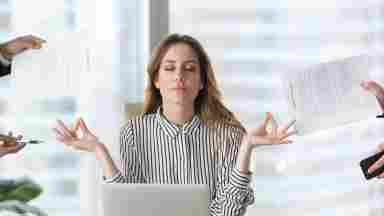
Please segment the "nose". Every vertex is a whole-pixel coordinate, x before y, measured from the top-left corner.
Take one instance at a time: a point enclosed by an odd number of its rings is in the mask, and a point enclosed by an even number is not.
[[[184,74],[182,69],[177,69],[175,75],[176,80],[183,81],[184,79]]]

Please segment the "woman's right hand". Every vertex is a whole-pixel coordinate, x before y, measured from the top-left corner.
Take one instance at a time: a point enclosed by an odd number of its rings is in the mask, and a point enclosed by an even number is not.
[[[66,126],[61,120],[57,120],[56,123],[57,125],[53,129],[54,132],[58,141],[63,143],[68,146],[84,151],[95,152],[97,147],[103,145],[99,141],[97,137],[89,130],[82,118],[76,120],[74,128],[72,129]]]

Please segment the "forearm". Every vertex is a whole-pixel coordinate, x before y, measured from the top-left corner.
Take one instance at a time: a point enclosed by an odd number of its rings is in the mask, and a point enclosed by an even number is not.
[[[103,172],[103,176],[108,179],[109,179],[115,176],[119,171],[116,166],[109,152],[105,146],[105,145],[101,143],[95,147],[95,154],[97,159],[101,164]]]
[[[236,165],[240,173],[246,174],[250,173],[249,169],[250,167],[250,163],[252,151],[252,146],[248,144],[249,143],[245,140],[243,140],[239,149],[239,150],[237,158],[237,163]]]

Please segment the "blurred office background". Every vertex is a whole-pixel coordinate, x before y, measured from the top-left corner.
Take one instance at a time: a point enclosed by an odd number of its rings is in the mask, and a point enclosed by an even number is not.
[[[85,28],[95,42],[92,47],[95,57],[104,59],[101,67],[94,67],[106,80],[105,88],[112,87],[124,97],[119,99],[122,103],[141,102],[143,97],[142,93],[144,86],[144,70],[150,47],[160,38],[155,32],[177,32],[192,35],[202,42],[213,62],[217,78],[226,103],[247,127],[255,127],[260,123],[267,111],[278,113],[281,123],[288,121],[284,101],[279,91],[281,83],[280,75],[290,69],[380,50],[382,45],[384,5],[381,0],[372,1],[338,0],[313,1],[293,0],[268,0],[209,1],[197,0],[193,1],[179,0],[158,1],[108,0],[0,0],[0,42],[22,33],[34,32],[34,27],[42,29],[45,33],[61,31],[81,31]],[[95,161],[88,155],[72,151],[57,143],[47,127],[55,118],[59,117],[67,121],[73,120],[79,111],[92,113],[93,105],[86,106],[85,97],[63,97],[47,98],[34,103],[28,113],[20,115],[10,115],[5,111],[10,100],[9,95],[10,88],[7,82],[0,83],[0,119],[3,129],[16,128],[21,131],[29,138],[43,139],[45,143],[38,146],[28,146],[20,155],[13,155],[1,160],[0,167],[1,176],[8,177],[27,175],[42,185],[45,191],[33,204],[43,209],[51,215],[61,216],[68,215],[83,215],[80,211],[95,215],[86,206],[91,205],[81,193],[92,193],[80,187],[85,173],[90,175],[88,181],[100,177],[98,171],[82,172],[86,169],[96,169]],[[162,22],[160,26],[148,22],[155,20]],[[94,119],[93,124],[103,124],[102,120]],[[109,109],[110,115],[114,115],[116,109]],[[255,203],[262,206],[266,199]],[[107,93],[103,100],[108,100],[108,96],[113,94]],[[161,17],[150,17],[154,13]],[[32,85],[27,88],[36,88]]]

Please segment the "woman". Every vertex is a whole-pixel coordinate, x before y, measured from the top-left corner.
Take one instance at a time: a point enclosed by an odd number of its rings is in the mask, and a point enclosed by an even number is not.
[[[77,120],[74,128],[70,129],[59,120],[57,126],[54,130],[58,141],[78,149],[95,152],[97,159],[102,162],[103,172],[107,182],[143,183],[186,184],[208,184],[210,191],[210,215],[242,215],[245,211],[247,206],[254,201],[253,192],[249,185],[251,178],[249,167],[252,150],[256,145],[283,144],[292,142],[286,139],[294,133],[288,131],[293,122],[280,130],[270,113],[264,122],[259,128],[251,130],[247,133],[235,116],[221,103],[221,96],[217,86],[210,60],[199,42],[189,36],[172,34],[162,41],[154,52],[148,68],[149,81],[145,93],[144,114],[131,120],[122,128],[120,148],[122,165],[122,173],[118,170],[105,146],[95,135],[91,133],[82,119]],[[273,126],[271,132],[266,132],[266,126],[270,120]],[[82,131],[83,137],[78,135],[78,131]]]

